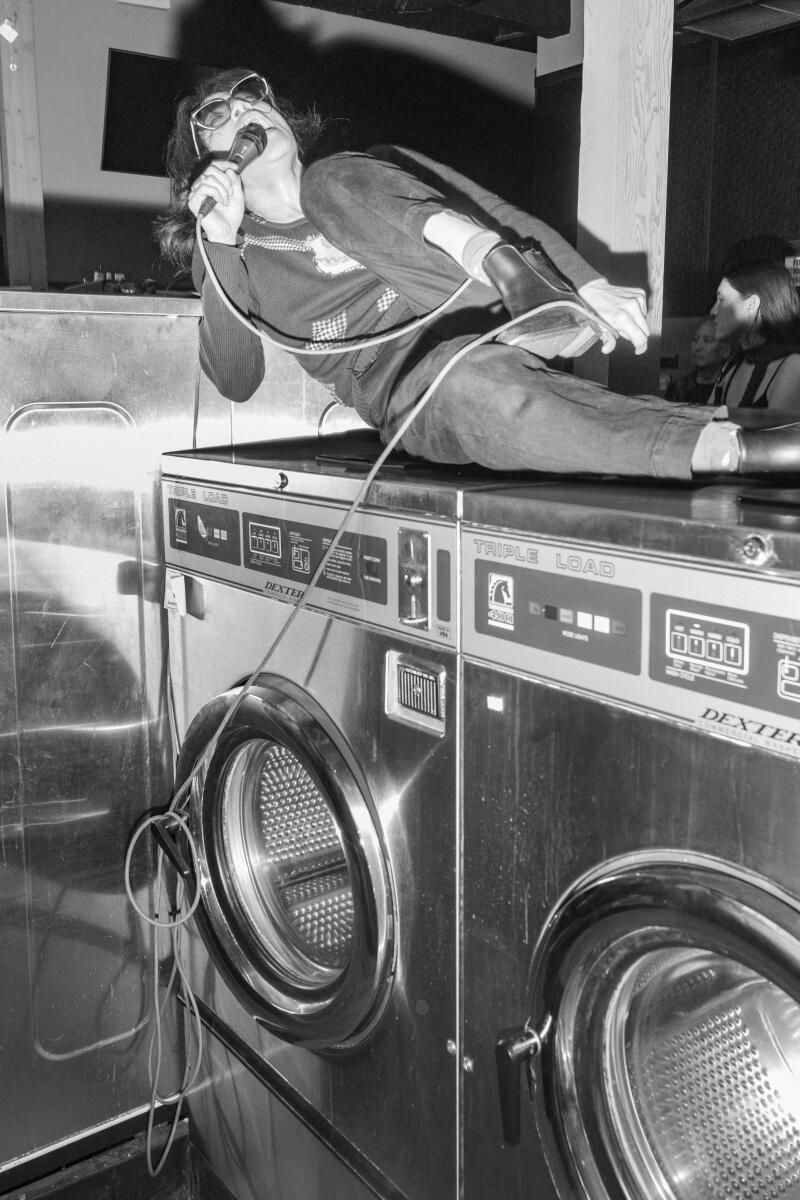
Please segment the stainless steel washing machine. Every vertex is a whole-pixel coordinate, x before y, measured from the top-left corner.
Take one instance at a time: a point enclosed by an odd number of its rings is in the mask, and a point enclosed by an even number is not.
[[[385,466],[300,612],[294,610],[381,446],[371,434],[350,434],[328,439],[163,455],[163,503],[171,672],[181,752],[178,785],[199,765],[189,802],[201,899],[184,951],[208,1033],[204,1073],[188,1104],[194,1137],[217,1174],[239,1200],[308,1200],[312,1197],[438,1200],[458,1194],[457,872],[457,517],[469,477],[394,458]],[[235,714],[215,737],[233,705]]]
[[[771,1200],[800,1196],[800,495],[713,485],[699,489],[622,486],[612,482],[553,484],[465,496],[463,536],[464,612],[464,1187],[465,1200],[554,1200]]]

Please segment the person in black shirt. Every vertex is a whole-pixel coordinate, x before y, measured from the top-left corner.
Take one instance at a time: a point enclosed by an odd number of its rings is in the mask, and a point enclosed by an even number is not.
[[[715,388],[715,402],[735,413],[738,408],[778,410],[795,413],[800,412],[800,301],[789,270],[783,265],[770,260],[745,263],[729,270],[720,284],[712,311],[717,336],[731,339],[736,346],[736,352],[723,371]]]

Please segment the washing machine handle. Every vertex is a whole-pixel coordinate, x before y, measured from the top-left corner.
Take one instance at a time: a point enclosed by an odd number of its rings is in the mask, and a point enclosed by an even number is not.
[[[521,1134],[520,1071],[525,1066],[530,1090],[533,1086],[532,1063],[540,1054],[552,1024],[552,1017],[548,1015],[540,1032],[535,1031],[527,1024],[500,1032],[495,1043],[495,1056],[504,1141],[511,1146],[519,1143]]]
[[[174,836],[163,829],[162,825],[157,821],[150,826],[153,837],[184,882],[192,882],[194,878],[194,873],[191,866],[184,855]]]

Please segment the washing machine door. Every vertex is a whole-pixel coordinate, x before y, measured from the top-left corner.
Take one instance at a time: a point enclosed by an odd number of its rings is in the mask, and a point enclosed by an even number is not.
[[[516,1046],[518,1059],[525,1039],[538,1128],[558,1195],[581,1200],[796,1200],[800,1195],[800,914],[796,901],[761,878],[711,858],[651,852],[610,861],[581,880],[555,908],[538,943],[531,972],[532,1015]]]
[[[394,903],[388,862],[368,786],[343,737],[316,701],[287,679],[264,675],[240,698],[237,690],[219,697],[200,712],[187,732],[177,770],[179,786],[191,775],[190,824],[196,844],[200,904],[196,913],[199,932],[213,961],[234,994],[256,1020],[283,1039],[315,1048],[349,1048],[364,1040],[377,1022],[389,993],[394,963]]]

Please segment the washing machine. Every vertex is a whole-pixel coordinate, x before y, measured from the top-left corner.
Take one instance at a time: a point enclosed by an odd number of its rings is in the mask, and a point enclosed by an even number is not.
[[[177,786],[189,779],[188,817],[197,856],[192,873],[201,898],[180,949],[206,1030],[203,1071],[188,1101],[193,1141],[235,1199],[437,1200],[457,1196],[459,1143],[458,898],[459,692],[458,688],[457,527],[464,492],[483,479],[394,456],[387,462],[309,591],[308,587],[381,447],[374,435],[359,431],[329,438],[164,454],[162,464],[170,670],[180,755]]]
[[[728,485],[697,487],[553,481],[465,496],[463,529],[464,677],[463,1179],[465,1200],[746,1200],[800,1197],[800,491]]]

